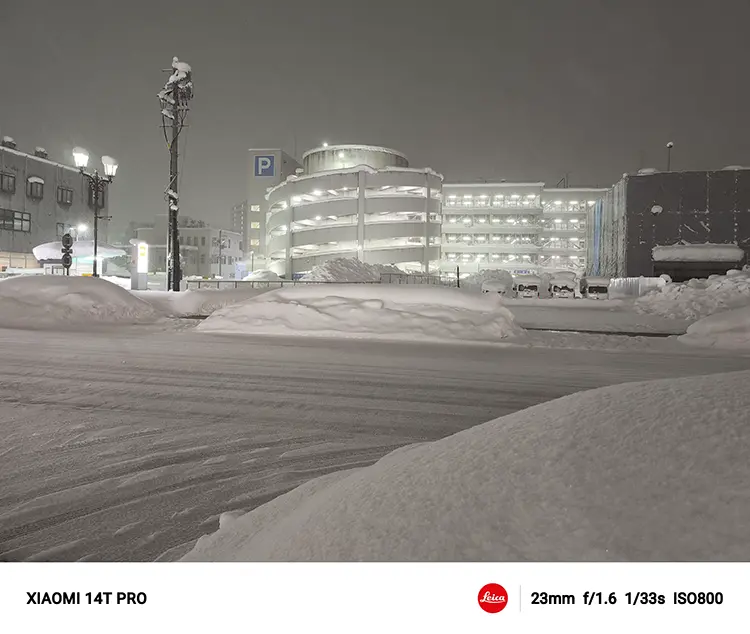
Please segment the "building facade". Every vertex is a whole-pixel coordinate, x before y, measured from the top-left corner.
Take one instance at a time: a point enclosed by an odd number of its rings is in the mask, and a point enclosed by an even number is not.
[[[654,256],[656,247],[699,245],[735,245],[744,251],[744,262],[750,257],[750,169],[735,166],[716,171],[660,172],[642,169],[637,175],[626,175],[606,193],[600,206],[590,209],[588,215],[588,272],[593,275],[616,277],[647,277],[665,273],[675,278],[686,278],[724,272],[743,262],[680,260],[661,262]]]
[[[454,272],[457,267],[465,272],[474,272],[485,269],[505,269],[517,274],[562,270],[582,271],[585,267],[586,229],[587,210],[597,204],[607,190],[586,188],[549,189],[544,187],[544,183],[502,183],[445,183],[443,190],[442,247],[441,268],[442,272]]]
[[[411,168],[406,157],[397,151],[377,146],[353,145],[338,145],[315,148],[303,154],[303,167],[268,191],[265,252],[269,268],[287,277],[307,272],[316,265],[337,257],[355,258],[370,264],[395,264],[407,270],[426,271],[437,268],[440,256],[440,220],[442,201],[442,176],[428,168]]]
[[[242,279],[248,267],[245,262],[242,235],[238,232],[204,226],[181,226],[179,230],[180,251],[182,259],[184,277],[195,277],[231,279]],[[137,239],[149,244],[149,273],[166,272],[167,243],[167,215],[158,215],[154,227],[137,229]]]
[[[85,179],[75,167],[50,160],[44,148],[38,148],[31,154],[18,149],[14,140],[5,136],[0,144],[0,265],[8,268],[38,266],[31,253],[33,248],[41,244],[60,240],[61,236],[82,224],[92,227],[94,210],[90,192]],[[99,240],[106,243],[107,223],[101,221]],[[107,216],[107,196],[106,191],[100,201],[102,208],[100,216]]]
[[[232,208],[230,215],[230,226],[233,231],[241,234],[246,252],[252,261],[261,261],[266,252],[266,220],[269,209],[269,205],[266,195],[269,189],[278,185],[301,169],[300,163],[282,150],[277,148],[261,149],[248,149],[247,199]]]

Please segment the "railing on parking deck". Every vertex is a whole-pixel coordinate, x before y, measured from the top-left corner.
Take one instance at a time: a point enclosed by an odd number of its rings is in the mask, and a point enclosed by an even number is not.
[[[629,277],[627,278],[615,278],[611,279],[608,291],[609,297],[613,299],[619,298],[640,297],[653,290],[663,286],[667,283],[662,277]]]
[[[269,288],[281,288],[287,286],[296,286],[322,284],[330,285],[353,284],[385,284],[455,285],[455,281],[451,284],[449,280],[434,275],[382,273],[380,280],[348,282],[328,281],[284,280],[219,280],[213,279],[187,280],[187,290],[210,289]]]

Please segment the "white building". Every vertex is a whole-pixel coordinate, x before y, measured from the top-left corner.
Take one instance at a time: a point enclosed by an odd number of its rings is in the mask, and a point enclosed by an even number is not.
[[[266,255],[271,269],[287,277],[308,271],[314,266],[334,257],[352,257],[371,264],[395,264],[406,270],[427,271],[438,267],[440,256],[442,176],[428,168],[410,168],[407,158],[399,152],[383,147],[360,145],[337,145],[316,148],[303,154],[303,167],[269,190],[266,196],[269,210],[266,221]]]
[[[607,190],[583,188],[545,189],[543,183],[445,183],[444,188],[441,271],[454,272],[457,267],[468,273],[484,269],[502,268],[518,274],[568,269],[582,271],[585,265],[586,209],[596,204]]]
[[[244,260],[244,245],[241,233],[204,226],[180,226],[179,231],[180,250],[183,266],[182,273],[184,277],[197,276],[208,278],[241,279],[248,268]],[[167,232],[166,215],[157,216],[156,226],[151,228],[138,228],[137,239],[149,244],[149,273],[166,272]]]

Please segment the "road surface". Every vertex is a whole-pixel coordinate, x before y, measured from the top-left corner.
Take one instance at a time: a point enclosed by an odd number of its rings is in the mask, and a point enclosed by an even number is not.
[[[0,560],[132,560],[175,559],[201,535],[216,530],[221,512],[249,510],[313,477],[339,469],[367,465],[403,444],[437,439],[504,414],[583,389],[636,380],[750,369],[750,358],[724,356],[671,346],[668,352],[620,351],[373,343],[353,341],[263,339],[200,334],[193,330],[167,331],[146,327],[109,332],[63,333],[0,330],[2,357],[0,388]]]

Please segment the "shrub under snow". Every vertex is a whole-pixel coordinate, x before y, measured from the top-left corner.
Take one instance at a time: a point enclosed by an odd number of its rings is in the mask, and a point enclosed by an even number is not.
[[[736,309],[722,312],[704,318],[692,324],[687,330],[687,334],[679,338],[684,343],[705,347],[712,347],[736,350],[750,350],[750,305]]]
[[[684,283],[669,283],[637,299],[635,305],[639,312],[652,313],[671,318],[692,319],[699,319],[724,310],[750,305],[750,268],[746,267],[742,271],[732,270],[721,276],[716,275],[706,279],[694,279]]]
[[[750,504],[746,496],[750,486],[750,425],[746,424],[750,403],[750,371],[619,385],[566,396],[486,423],[436,442],[409,446],[391,453],[372,466],[322,476],[224,525],[216,534],[202,538],[185,559],[195,561],[744,561],[750,559]]]

